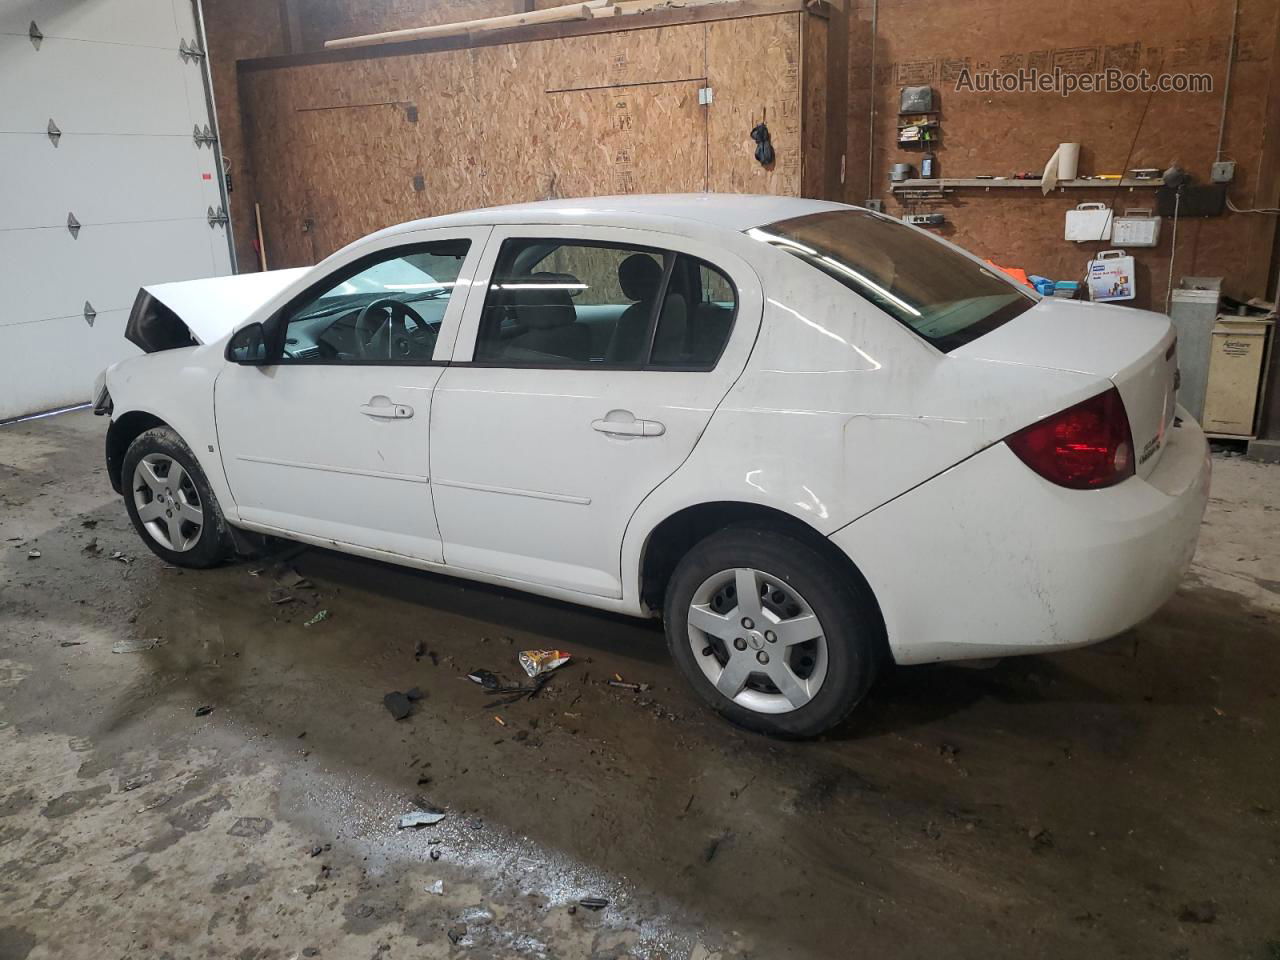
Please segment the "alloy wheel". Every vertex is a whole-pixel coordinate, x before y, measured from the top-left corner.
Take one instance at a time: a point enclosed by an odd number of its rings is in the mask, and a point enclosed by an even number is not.
[[[179,553],[193,549],[200,540],[205,520],[204,510],[199,493],[189,473],[174,459],[163,454],[153,453],[143,457],[135,467],[132,486],[134,502],[138,517],[151,537],[164,548]]]
[[[786,713],[803,707],[816,696],[826,677],[828,662],[827,642],[819,620],[803,597],[791,586],[765,572],[747,567],[720,571],[705,580],[693,594],[688,613],[688,639],[699,668],[721,694],[743,707],[759,713]]]

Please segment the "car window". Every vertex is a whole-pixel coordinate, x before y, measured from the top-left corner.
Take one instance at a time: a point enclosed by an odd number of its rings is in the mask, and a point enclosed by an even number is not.
[[[747,231],[750,235],[804,261],[869,301],[942,351],[949,351],[970,342],[1019,315],[1036,303],[1033,296],[994,272],[935,239],[892,218],[865,210],[843,209],[805,215]]]
[[[706,369],[715,365],[727,342],[736,313],[736,294],[732,284],[724,273],[701,260],[682,254],[676,258],[654,340],[650,362],[651,366]]]
[[[723,348],[737,304],[731,283],[716,269],[690,256],[649,248],[597,242],[514,237],[503,242],[482,311],[474,358],[479,363],[521,366],[639,368],[648,365],[674,367],[713,365]]]
[[[446,308],[471,243],[467,240],[446,240],[383,251],[347,266],[290,309],[286,323],[282,363],[363,363],[386,364],[430,362]]]

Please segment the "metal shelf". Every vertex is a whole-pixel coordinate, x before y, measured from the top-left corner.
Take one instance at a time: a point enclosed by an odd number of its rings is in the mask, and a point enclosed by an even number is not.
[[[908,190],[960,188],[1002,189],[1007,188],[1041,188],[1041,180],[940,178],[942,179],[910,179],[891,184],[891,191]],[[1057,182],[1054,189],[1065,188],[1113,189],[1117,187],[1134,188],[1157,188],[1163,185],[1163,180],[1141,180],[1126,178],[1121,180],[1087,180],[1077,179]]]

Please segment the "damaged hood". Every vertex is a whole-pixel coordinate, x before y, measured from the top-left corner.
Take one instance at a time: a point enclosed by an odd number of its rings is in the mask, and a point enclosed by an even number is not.
[[[140,289],[125,330],[125,337],[147,353],[185,346],[210,343],[223,337],[306,273],[309,268],[295,268],[149,285]]]

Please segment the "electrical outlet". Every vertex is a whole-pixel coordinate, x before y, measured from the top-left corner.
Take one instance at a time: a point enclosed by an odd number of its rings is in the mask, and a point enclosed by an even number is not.
[[[868,199],[865,204],[866,209],[879,213],[883,211],[883,201],[880,199]]]
[[[1212,164],[1211,171],[1211,181],[1215,183],[1229,183],[1233,181],[1235,170],[1235,161],[1219,161]]]

